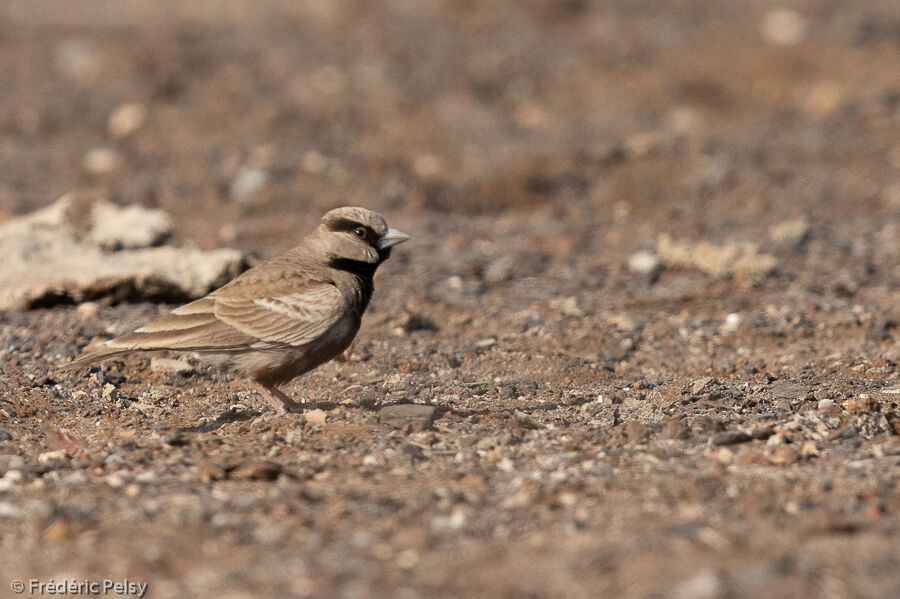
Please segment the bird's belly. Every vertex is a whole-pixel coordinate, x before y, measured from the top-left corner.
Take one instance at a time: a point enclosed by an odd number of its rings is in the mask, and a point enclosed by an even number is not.
[[[246,351],[200,355],[205,361],[223,370],[234,371],[268,384],[281,384],[303,374],[336,357],[348,347],[357,333],[359,326],[359,320],[346,318],[339,321],[324,334],[312,342],[302,346],[278,345],[261,345]]]

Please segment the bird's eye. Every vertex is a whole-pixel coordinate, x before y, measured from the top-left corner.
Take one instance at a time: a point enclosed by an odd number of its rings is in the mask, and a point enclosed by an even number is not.
[[[355,235],[360,238],[365,238],[366,236],[366,231],[364,228],[360,227],[353,230],[354,235]]]

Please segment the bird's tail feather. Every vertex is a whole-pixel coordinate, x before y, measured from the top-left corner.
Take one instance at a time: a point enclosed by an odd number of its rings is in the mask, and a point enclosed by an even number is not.
[[[105,347],[89,351],[67,364],[60,368],[64,371],[71,371],[98,364],[103,361],[129,353],[135,350],[129,349],[120,349]]]

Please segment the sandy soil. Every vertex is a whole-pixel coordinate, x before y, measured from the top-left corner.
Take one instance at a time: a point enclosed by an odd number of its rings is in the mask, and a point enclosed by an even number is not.
[[[89,342],[142,324],[173,307],[148,303],[53,307],[0,314],[0,594],[14,580],[129,580],[149,583],[148,597],[827,597],[900,597],[900,14],[896,1],[792,1],[787,12],[771,2],[301,2],[78,2],[46,0],[0,6],[0,219],[35,210],[71,190],[94,189],[115,201],[164,208],[176,218],[175,244],[240,248],[272,256],[311,229],[325,209],[350,203],[374,207],[413,236],[378,273],[376,295],[357,341],[346,357],[295,382],[290,391],[310,404],[308,412],[275,419],[244,380],[220,377],[196,362],[180,374],[152,367],[146,355],[110,362],[100,372],[69,374],[58,370]],[[734,273],[711,270],[707,254],[751,242],[773,267]],[[632,255],[658,256],[667,240],[686,245],[687,263],[642,270]],[[389,415],[382,408],[411,403],[434,407],[433,423]]]

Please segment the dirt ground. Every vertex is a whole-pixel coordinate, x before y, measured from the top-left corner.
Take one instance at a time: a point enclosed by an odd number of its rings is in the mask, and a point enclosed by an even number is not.
[[[271,257],[313,228],[324,210],[345,204],[372,206],[412,236],[377,273],[375,299],[347,359],[326,365],[292,384],[290,393],[309,402],[307,413],[275,418],[244,380],[220,376],[196,362],[180,373],[151,368],[148,355],[113,361],[88,374],[58,370],[90,342],[138,326],[174,307],[149,303],[60,306],[0,313],[0,593],[13,582],[120,579],[148,583],[151,598],[344,597],[674,597],[900,597],[900,6],[894,0],[761,2],[678,1],[312,2],[115,2],[44,0],[0,5],[0,220],[30,212],[73,190],[94,189],[115,201],[164,208],[178,221],[173,244],[240,248]],[[735,273],[709,268],[703,253],[753,243],[769,267]],[[433,423],[390,417],[382,408],[411,403],[435,407]],[[686,246],[686,262],[654,263],[670,241]]]

